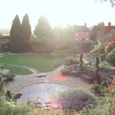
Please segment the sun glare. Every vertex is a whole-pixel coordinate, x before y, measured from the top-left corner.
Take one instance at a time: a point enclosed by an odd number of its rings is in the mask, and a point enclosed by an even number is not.
[[[62,26],[77,24],[79,24],[81,25],[87,22],[87,26],[91,26],[95,24],[99,21],[104,21],[105,23],[109,23],[107,22],[110,21],[113,23],[114,23],[115,17],[113,16],[114,12],[114,8],[111,8],[108,3],[105,2],[102,4],[99,2],[96,3],[95,0],[86,0],[88,1],[82,0],[22,0],[18,1],[14,0],[7,1],[9,0],[2,0],[1,3],[2,4],[0,8],[0,17],[1,21],[0,24],[1,25],[0,28],[10,28],[12,20],[17,13],[21,19],[26,13],[29,15],[32,28],[33,30],[35,27],[35,26],[37,23],[40,16],[44,16],[48,19],[50,23],[53,27],[57,25]],[[5,9],[6,8],[7,8],[7,10]],[[4,14],[3,12],[4,10]],[[97,14],[99,15],[96,15]],[[109,18],[110,17],[112,18]],[[5,8],[4,7],[5,6]]]

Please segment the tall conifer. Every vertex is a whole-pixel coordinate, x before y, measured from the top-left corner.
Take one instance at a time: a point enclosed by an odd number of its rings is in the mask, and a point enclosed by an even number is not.
[[[21,36],[22,38],[24,43],[28,43],[30,39],[31,35],[31,28],[28,15],[26,14],[23,18],[21,28]]]
[[[19,19],[18,15],[16,15],[12,23],[11,29],[10,32],[10,48],[11,52],[19,52],[21,47],[20,41],[21,29],[20,19]]]

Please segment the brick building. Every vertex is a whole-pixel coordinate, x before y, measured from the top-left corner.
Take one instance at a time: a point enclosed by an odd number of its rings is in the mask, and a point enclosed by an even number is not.
[[[82,40],[89,40],[90,38],[90,31],[88,27],[87,27],[85,23],[83,26],[79,26],[77,25],[74,27],[75,31],[75,38],[77,41]]]

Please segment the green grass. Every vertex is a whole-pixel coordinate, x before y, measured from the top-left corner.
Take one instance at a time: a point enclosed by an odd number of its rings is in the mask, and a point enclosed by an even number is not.
[[[76,112],[72,110],[44,110],[46,109],[43,110],[29,106],[25,104],[26,105],[21,105],[11,102],[7,102],[6,100],[4,104],[2,101],[2,107],[0,109],[0,115],[76,115]]]
[[[7,65],[11,64],[16,65],[23,65],[33,67],[37,69],[39,70],[37,71],[43,71],[41,72],[45,71],[49,71],[52,70],[56,68],[56,64],[60,62],[61,58],[59,57],[56,58],[52,57],[43,56],[31,55],[5,55],[2,57],[0,57],[0,64],[4,64]],[[18,70],[13,70],[16,71]]]
[[[93,106],[89,108],[85,108],[81,113],[80,115],[115,115],[115,90],[113,89],[114,90],[110,93],[106,94],[106,96],[104,97],[99,97],[99,101],[97,105],[94,107]]]
[[[32,73],[29,69],[22,67],[15,66],[7,65],[4,67],[10,70],[10,74],[23,75],[32,74]]]

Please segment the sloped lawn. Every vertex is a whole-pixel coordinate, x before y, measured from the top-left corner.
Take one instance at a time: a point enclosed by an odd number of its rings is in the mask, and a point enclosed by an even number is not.
[[[5,55],[2,57],[0,57],[0,64],[2,64],[6,65],[6,66],[10,64],[13,65],[23,65],[36,68],[37,69],[39,69],[37,70],[43,72],[46,71],[44,72],[50,71],[56,68],[56,65],[60,62],[61,58],[56,58],[44,56],[32,55]],[[13,68],[16,69],[20,69],[18,68]]]
[[[29,69],[22,67],[15,66],[7,65],[4,67],[10,70],[10,74],[23,75],[32,74],[32,73]]]

